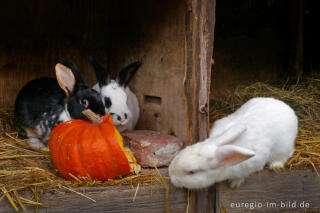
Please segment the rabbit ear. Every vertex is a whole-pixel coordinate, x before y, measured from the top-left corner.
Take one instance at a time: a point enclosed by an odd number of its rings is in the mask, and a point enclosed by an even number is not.
[[[84,82],[80,74],[76,65],[67,59],[63,59],[63,62],[62,60],[61,64],[71,69],[73,73],[76,80],[76,84],[84,84]]]
[[[73,92],[75,84],[75,78],[73,72],[67,67],[59,63],[55,66],[57,80],[59,84],[59,85],[65,92],[67,96],[71,96],[69,95]]]
[[[218,146],[224,145],[232,143],[244,133],[247,129],[248,128],[244,125],[240,124],[237,124],[232,126],[226,130],[221,134],[215,137],[214,139],[214,143]]]
[[[141,65],[142,63],[139,61],[135,61],[137,62],[132,63],[126,67],[124,68],[119,72],[117,77],[116,80],[119,84],[120,86],[127,87],[130,82],[134,76]],[[130,73],[128,77],[128,74],[130,72],[132,73]]]
[[[93,65],[96,77],[97,80],[100,87],[107,85],[110,83],[110,76],[109,72],[105,69],[91,56],[89,58],[91,64]]]
[[[210,163],[211,168],[215,168],[219,166],[231,166],[237,164],[250,158],[254,156],[255,152],[249,149],[232,145],[223,145],[225,146],[218,147],[215,153],[216,153],[213,160]]]

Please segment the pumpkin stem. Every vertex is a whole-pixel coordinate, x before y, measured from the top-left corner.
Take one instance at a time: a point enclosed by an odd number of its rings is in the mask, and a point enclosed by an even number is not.
[[[85,109],[87,110],[83,110],[82,113],[94,124],[100,124],[103,120],[102,118],[89,109]]]

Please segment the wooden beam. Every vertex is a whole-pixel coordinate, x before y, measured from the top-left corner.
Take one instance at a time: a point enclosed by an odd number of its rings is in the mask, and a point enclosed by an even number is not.
[[[152,189],[148,184],[140,184],[136,194],[137,185],[135,183],[133,191],[129,185],[98,187],[85,187],[73,189],[95,200],[95,202],[80,195],[69,191],[65,189],[61,189],[57,191],[48,191],[40,193],[40,197],[41,203],[55,207],[53,208],[39,208],[38,212],[42,213],[43,212],[48,213],[52,212],[56,213],[73,212],[82,213],[80,212],[109,213],[123,213],[127,212],[142,213],[153,213],[166,212],[166,191],[162,184],[163,183],[155,182]],[[170,213],[178,213],[185,212],[187,207],[186,195],[185,190],[176,188],[171,185],[170,188],[168,201],[170,209]],[[0,202],[0,212],[14,213],[15,211],[5,197]],[[19,192],[20,196],[33,200],[33,194],[29,192]],[[28,207],[28,211],[33,212],[33,207]],[[135,200],[134,198],[135,192],[136,193]]]
[[[186,26],[186,55],[185,53],[186,61],[186,70],[184,86],[187,108],[187,142],[186,140],[187,145],[203,140],[208,137],[209,129],[209,95],[211,78],[211,62],[213,51],[215,16],[215,0],[188,0],[187,3]],[[215,202],[211,202],[215,199],[215,188],[211,188],[202,192],[192,192],[190,197],[191,211],[194,212],[214,212]]]
[[[299,212],[312,212],[311,209],[318,209],[317,213],[320,208],[320,179],[312,169],[305,169],[303,170],[286,170],[277,174],[274,172],[269,170],[265,170],[250,176],[245,181],[245,183],[236,189],[230,189],[226,183],[219,184],[219,191],[218,195],[221,203],[228,213],[257,212],[268,212],[272,213],[283,212]],[[304,206],[304,208],[299,208],[299,205]]]
[[[208,137],[209,127],[209,97],[211,77],[211,61],[213,53],[214,30],[215,20],[215,0],[188,0],[187,3],[186,26],[186,69],[184,88],[187,106],[187,124],[188,131],[187,144],[191,144]]]
[[[226,182],[220,183],[212,187],[197,194],[195,204],[191,199],[189,208],[189,212],[222,212],[219,207],[224,207],[228,213],[257,212],[287,212],[292,211],[296,212],[300,209],[291,207],[294,205],[304,205],[305,207],[302,212],[306,211],[308,206],[310,211],[316,209],[320,210],[320,179],[312,169],[291,170],[287,170],[277,173],[266,169],[258,173],[250,175],[240,187],[236,189],[230,189]],[[101,187],[85,187],[74,189],[97,201],[94,202],[82,196],[64,189],[52,191],[40,192],[40,199],[42,203],[56,207],[51,209],[40,208],[39,212],[109,212],[115,213],[130,212],[153,213],[166,212],[166,194],[165,189],[161,183],[155,183],[152,191],[149,185],[140,185],[135,199],[133,199],[137,185],[133,189],[128,185]],[[170,213],[175,213],[186,212],[187,202],[185,190],[170,185],[169,198]],[[5,197],[0,200],[0,212],[6,212],[11,213],[15,212]],[[32,199],[33,194],[30,192],[18,192],[22,197]],[[254,205],[251,209],[245,207],[246,203]],[[162,169],[161,173],[167,175],[166,169]],[[265,206],[259,208],[260,202]],[[28,210],[32,211],[34,209],[30,206]],[[281,208],[281,200],[283,204]]]

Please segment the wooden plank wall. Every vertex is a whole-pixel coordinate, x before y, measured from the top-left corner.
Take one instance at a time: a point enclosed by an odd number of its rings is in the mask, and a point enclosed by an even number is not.
[[[131,1],[127,0],[111,1],[106,4],[102,1],[79,1],[63,2],[59,0],[55,2],[45,3],[38,0],[31,0],[28,4],[22,5],[26,8],[18,13],[18,18],[8,12],[14,9],[14,2],[5,6],[2,17],[11,23],[17,23],[12,27],[3,20],[3,38],[8,40],[0,45],[0,53],[4,55],[0,70],[0,90],[1,98],[0,106],[12,106],[17,92],[27,81],[36,77],[47,75],[54,76],[52,69],[59,59],[66,56],[75,61],[86,80],[90,83],[94,82],[94,77],[86,59],[87,55],[91,54],[101,61],[114,73],[126,65],[136,60],[141,60],[143,65],[135,78],[131,87],[138,97],[141,107],[141,118],[138,125],[139,129],[150,129],[177,136],[189,144],[199,141],[207,137],[209,125],[208,121],[211,61],[213,48],[214,14],[215,0],[181,0],[175,1],[165,0],[157,4],[148,0]],[[200,193],[191,193],[191,212],[212,212],[215,204],[210,199],[215,197],[215,189]],[[186,201],[186,191],[179,189],[178,199]],[[10,81],[17,82],[12,85],[7,86]]]
[[[4,4],[0,9],[0,106],[13,106],[15,98],[19,90],[31,79],[44,76],[55,76],[54,65],[64,58],[68,58],[76,63],[85,80],[91,85],[95,82],[95,77],[87,58],[91,54],[108,67],[111,72],[115,73],[123,67],[135,60],[141,60],[143,65],[131,85],[133,91],[137,93],[141,107],[141,118],[137,128],[156,130],[176,136],[190,143],[199,140],[199,135],[206,135],[208,130],[208,100],[210,80],[210,60],[212,55],[213,33],[213,19],[214,13],[208,13],[211,17],[201,17],[202,23],[194,21],[198,12],[203,10],[206,1],[199,1],[192,6],[184,0],[174,1],[165,0],[160,5],[147,0],[131,1],[127,0],[117,1],[78,1],[74,0],[66,2],[61,0],[50,2],[35,0],[19,3],[14,0]],[[203,105],[203,113],[198,112]],[[213,10],[210,4],[207,11]],[[192,9],[196,13],[189,13]],[[192,35],[201,32],[197,35]]]
[[[64,1],[60,0],[54,1],[43,1],[39,0],[21,1],[14,0],[2,2],[0,9],[0,106],[13,106],[16,95],[25,83],[34,78],[45,76],[55,76],[54,69],[54,65],[64,58],[68,58],[76,63],[85,80],[91,85],[95,82],[95,77],[87,59],[90,54],[97,55],[104,59],[106,64],[108,30],[107,26],[108,16],[108,4],[102,0],[92,1],[78,0]]]
[[[112,30],[110,44],[112,53],[109,59],[110,69],[114,71],[120,70],[123,66],[137,60],[142,60],[142,65],[134,79],[130,88],[136,93],[140,103],[141,115],[138,125],[138,129],[149,129],[176,136],[183,140],[187,140],[187,122],[186,101],[184,98],[185,58],[185,30],[186,2],[182,0],[175,1],[165,0],[158,3],[148,0],[139,0],[135,1],[125,0],[112,1],[110,21],[110,27]]]

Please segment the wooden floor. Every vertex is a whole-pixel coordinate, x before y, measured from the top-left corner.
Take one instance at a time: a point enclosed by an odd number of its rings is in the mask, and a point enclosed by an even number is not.
[[[58,212],[69,213],[78,212],[76,213],[85,212],[96,213],[100,212],[109,213],[107,212],[118,213],[132,212],[143,213],[147,213],[166,212],[166,197],[165,189],[159,184],[160,187],[153,188],[151,196],[151,190],[149,186],[140,186],[134,201],[130,187],[131,186],[113,186],[105,187],[81,188],[76,190],[95,200],[97,202],[94,202],[77,194],[65,190],[53,192],[47,192],[40,195],[41,199],[41,202],[47,205],[53,206],[55,208],[42,208],[37,212]],[[184,212],[186,208],[186,201],[185,197],[186,193],[183,189],[176,189],[172,187],[169,198],[171,208],[171,212]],[[0,203],[0,213],[9,212],[15,212],[4,198]],[[29,208],[32,213],[34,208]],[[24,196],[28,197],[27,193],[25,195]]]
[[[221,207],[225,208],[227,213],[262,212],[298,212],[312,212],[307,210],[319,208],[320,211],[320,179],[313,170],[309,169],[302,170],[284,171],[278,174],[269,170],[265,170],[257,174],[251,175],[242,186],[234,190],[229,188],[226,183],[222,183],[217,186],[216,196],[217,200],[216,204],[218,210]],[[162,184],[158,184],[151,192],[150,186],[146,186],[140,185],[135,200],[133,198],[130,186],[120,186],[81,188],[76,190],[83,193],[96,201],[95,202],[74,193],[65,190],[46,192],[41,195],[41,202],[47,205],[53,206],[56,208],[42,208],[37,212],[109,212],[116,213],[135,212],[147,213],[166,212],[166,196],[165,190]],[[187,195],[186,191],[182,189],[178,189],[171,185],[169,197],[170,212],[175,213],[186,212],[187,204]],[[0,212],[15,212],[5,198],[0,201]],[[26,194],[22,196],[27,197],[31,195]],[[214,209],[210,209],[209,212],[214,212]],[[29,211],[34,212],[33,207]],[[300,205],[303,209],[298,209]],[[189,209],[195,209],[190,206]]]
[[[307,209],[317,209],[319,210],[314,212],[320,212],[320,179],[314,171],[310,169],[302,170],[295,170],[291,171],[287,170],[277,174],[275,172],[265,169],[264,171],[247,178],[244,185],[235,190],[229,189],[226,183],[219,184],[218,189],[218,200],[220,200],[220,204],[224,206],[228,213],[261,212],[286,212],[299,210],[299,206],[303,207],[303,212],[308,212]]]

